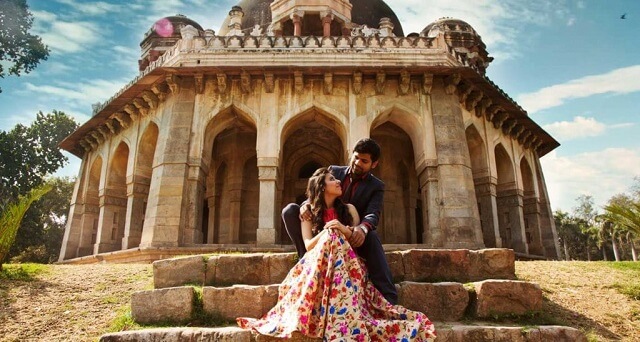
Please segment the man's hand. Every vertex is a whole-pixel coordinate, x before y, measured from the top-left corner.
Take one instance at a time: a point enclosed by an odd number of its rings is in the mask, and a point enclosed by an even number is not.
[[[354,227],[354,228],[352,236],[348,240],[351,246],[355,248],[359,247],[364,243],[366,235],[362,229],[358,226]]]
[[[300,207],[300,215],[299,217],[301,221],[311,221],[312,217],[311,208],[310,204],[305,204],[301,206]]]

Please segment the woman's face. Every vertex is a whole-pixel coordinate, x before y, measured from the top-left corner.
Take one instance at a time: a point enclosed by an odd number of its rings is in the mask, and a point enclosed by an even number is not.
[[[331,194],[339,196],[342,195],[342,191],[341,184],[340,180],[338,180],[330,173],[329,173],[325,175],[325,191],[327,194]]]

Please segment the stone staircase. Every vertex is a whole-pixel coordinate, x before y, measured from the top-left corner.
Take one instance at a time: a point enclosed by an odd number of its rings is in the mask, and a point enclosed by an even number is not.
[[[439,341],[586,341],[586,337],[576,329],[558,326],[501,326],[485,322],[497,317],[516,318],[539,313],[542,308],[542,291],[538,284],[515,280],[515,255],[511,249],[485,249],[481,250],[413,250],[387,252],[386,256],[392,271],[398,292],[400,304],[410,309],[424,312],[436,325]],[[195,256],[153,262],[154,290],[135,292],[131,300],[131,311],[134,321],[143,324],[154,324],[172,322],[178,325],[188,322],[199,312],[233,326],[220,328],[158,328],[109,334],[102,336],[101,341],[274,341],[281,339],[258,335],[252,332],[240,329],[233,325],[236,317],[260,317],[276,304],[279,285],[296,261],[294,253],[257,253],[253,254],[230,254]],[[303,336],[295,336],[290,341],[317,341]]]

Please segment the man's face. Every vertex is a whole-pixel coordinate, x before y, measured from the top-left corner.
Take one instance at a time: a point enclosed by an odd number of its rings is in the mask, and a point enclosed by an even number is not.
[[[357,176],[360,176],[368,172],[376,167],[379,161],[372,162],[371,155],[367,153],[359,153],[354,151],[351,158],[350,165],[352,173]]]

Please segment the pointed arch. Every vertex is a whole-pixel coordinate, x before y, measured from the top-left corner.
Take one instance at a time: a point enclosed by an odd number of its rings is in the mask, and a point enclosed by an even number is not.
[[[315,107],[311,107],[306,111],[293,116],[283,127],[281,134],[281,141],[282,145],[279,170],[281,170],[278,182],[281,186],[282,192],[280,203],[280,207],[284,207],[287,203],[297,202],[306,197],[305,192],[309,174],[307,169],[316,166],[326,166],[344,163],[345,150],[344,135],[346,131],[343,125],[335,116]],[[279,233],[281,243],[287,244],[291,242],[282,224]],[[301,172],[304,168],[306,172]]]
[[[240,243],[243,239],[247,242],[254,241],[257,228],[258,213],[257,208],[259,188],[256,147],[257,133],[255,114],[250,112],[246,106],[233,104],[214,115],[204,128],[204,139],[202,159],[202,169],[205,188],[196,200],[202,204],[197,207],[196,215],[200,215],[202,227],[195,232],[199,235],[194,238],[195,243]],[[253,196],[257,198],[245,198]]]
[[[382,151],[378,166],[372,173],[385,181],[384,211],[381,216],[379,230],[383,243],[398,243],[402,244],[415,243],[422,238],[417,236],[422,224],[417,222],[420,215],[415,214],[422,209],[417,207],[420,190],[416,170],[414,155],[415,155],[412,140],[408,133],[392,121],[388,121],[378,124],[371,132],[370,136],[380,144]]]
[[[346,146],[347,136],[347,122],[344,114],[324,105],[317,103],[308,102],[301,106],[295,114],[286,115],[281,118],[279,126],[280,136],[280,148],[284,146],[286,140],[297,130],[301,127],[311,122],[315,122],[325,127],[336,134],[344,147]]]
[[[424,143],[426,134],[423,122],[415,112],[400,103],[392,103],[392,104],[372,114],[370,120],[371,123],[369,132],[372,132],[380,126],[388,122],[392,123],[401,129],[410,139],[413,149],[414,155],[414,159],[418,160],[420,156],[426,154]]]
[[[79,244],[76,256],[80,257],[92,254],[97,238],[99,218],[99,188],[102,175],[102,167],[103,161],[101,156],[97,156],[91,164],[87,179],[86,190],[84,193],[84,213],[82,219],[82,227]]]

